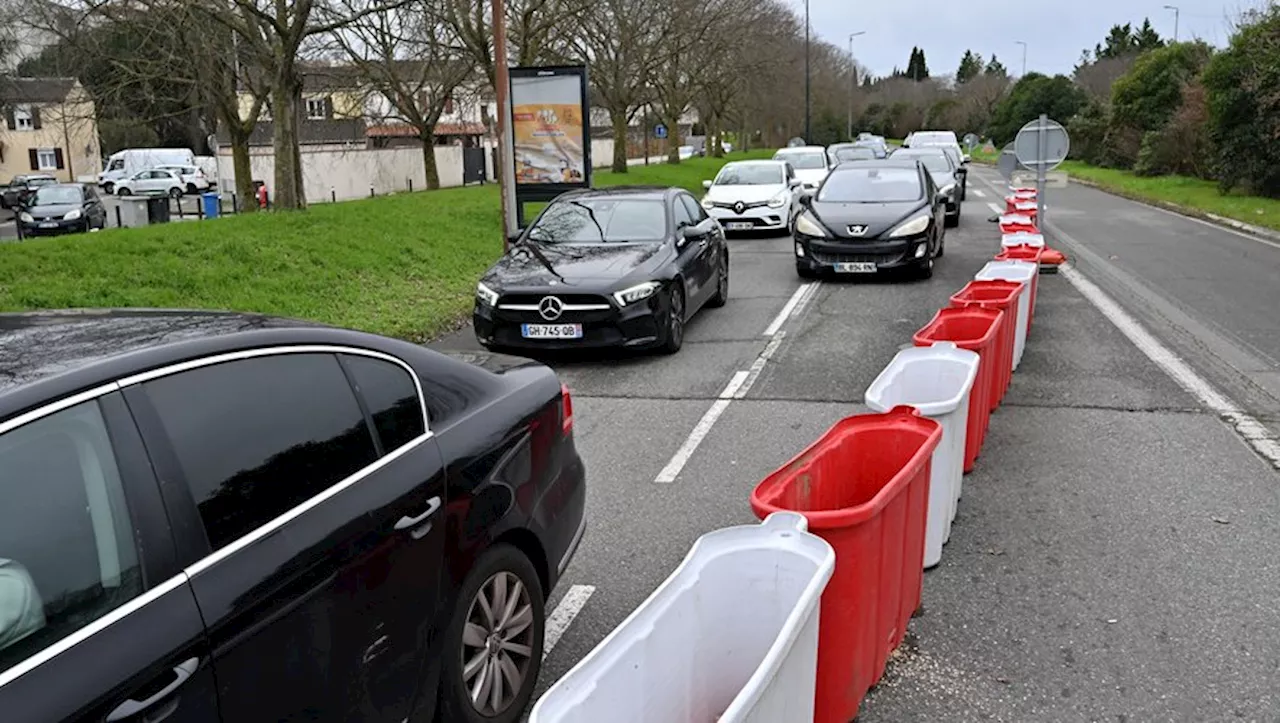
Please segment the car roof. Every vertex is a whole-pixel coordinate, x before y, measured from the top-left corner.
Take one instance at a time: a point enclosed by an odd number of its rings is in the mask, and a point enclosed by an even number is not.
[[[919,169],[921,166],[920,162],[915,160],[896,160],[892,158],[884,159],[870,159],[857,161],[856,168],[860,170],[871,168],[910,168]],[[837,169],[844,168],[851,168],[854,166],[846,166],[842,164],[836,167]]]
[[[638,184],[601,188],[580,189],[569,191],[557,196],[555,200],[567,199],[602,198],[627,198],[656,200],[665,198],[684,189],[666,186]]]
[[[775,156],[779,153],[812,153],[825,152],[826,148],[822,146],[810,145],[806,146],[787,147],[779,149],[775,152]]]
[[[326,344],[372,349],[407,357],[402,346],[417,350],[421,347],[366,333],[332,327],[314,322],[249,313],[170,309],[67,309],[0,314],[0,421],[35,407],[145,371],[201,357],[244,349],[283,345]]]

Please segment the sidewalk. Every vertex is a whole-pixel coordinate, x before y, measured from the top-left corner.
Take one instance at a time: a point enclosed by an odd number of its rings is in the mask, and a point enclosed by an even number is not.
[[[1034,333],[1004,405],[993,417],[990,437],[976,471],[965,479],[964,498],[941,566],[925,575],[924,615],[913,621],[907,642],[864,707],[858,721],[1106,721],[1268,719],[1280,701],[1280,559],[1275,554],[1280,504],[1276,475],[1215,417],[1202,411],[1061,277],[1042,277]]]

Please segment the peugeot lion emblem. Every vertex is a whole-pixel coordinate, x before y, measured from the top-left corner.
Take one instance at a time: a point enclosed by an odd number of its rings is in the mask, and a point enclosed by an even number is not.
[[[548,321],[553,321],[559,318],[563,312],[563,304],[561,300],[554,296],[546,296],[539,302],[538,309],[541,316]]]
[[[865,234],[867,230],[867,225],[860,225],[854,224],[852,225],[848,225],[847,229],[849,234],[855,236],[861,236]]]
[[[745,204],[741,201],[739,201],[734,204],[734,209],[736,213],[741,214],[745,211]]]

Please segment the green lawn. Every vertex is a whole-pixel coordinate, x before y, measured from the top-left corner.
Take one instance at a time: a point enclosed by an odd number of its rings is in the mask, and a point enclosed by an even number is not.
[[[44,308],[167,307],[252,311],[313,320],[421,341],[456,327],[470,312],[477,277],[502,253],[498,187],[490,185],[397,195],[335,204],[319,204],[304,213],[269,213],[101,232],[94,234],[0,244],[0,311]],[[632,167],[628,174],[596,173],[597,185],[650,184],[682,186],[700,195],[702,180],[711,178],[726,160],[771,156],[771,150],[716,159],[696,158],[671,167],[665,164]]]
[[[1137,200],[1173,203],[1190,210],[1208,213],[1271,229],[1280,230],[1280,200],[1235,194],[1221,195],[1215,182],[1179,176],[1140,177],[1126,171],[1094,167],[1077,161],[1067,161],[1059,168],[1072,176],[1092,182],[1111,192]]]

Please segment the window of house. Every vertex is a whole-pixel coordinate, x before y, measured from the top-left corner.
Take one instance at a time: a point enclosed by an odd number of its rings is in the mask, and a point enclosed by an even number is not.
[[[327,118],[329,113],[330,101],[328,98],[318,98],[314,99],[307,99],[306,104],[307,118],[311,120],[322,120]]]
[[[36,153],[38,170],[57,170],[58,166],[57,161],[57,153],[55,149],[37,149]]]
[[[34,130],[34,115],[30,106],[23,105],[14,108],[14,121],[16,130]]]
[[[454,100],[452,96],[450,96],[445,99],[444,108],[444,114],[450,115],[454,113]]]

